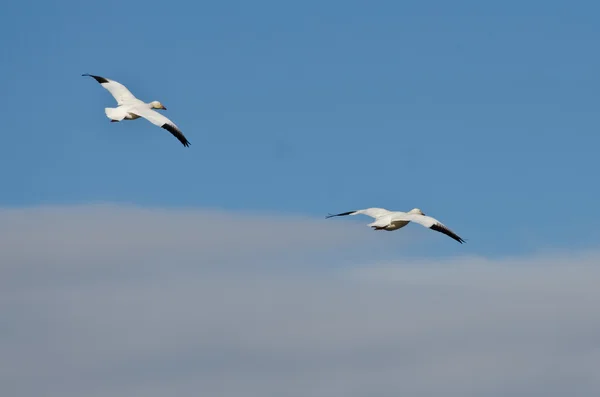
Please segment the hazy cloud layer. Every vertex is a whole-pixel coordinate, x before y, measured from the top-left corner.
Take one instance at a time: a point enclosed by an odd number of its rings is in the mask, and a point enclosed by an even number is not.
[[[297,254],[353,244],[360,235],[342,225],[301,218],[192,211],[147,210],[112,205],[1,211],[0,294],[0,393],[7,396],[147,396],[184,395],[229,396],[462,396],[600,396],[600,324],[599,303],[600,254],[593,252],[565,253],[497,260],[469,256],[442,261],[398,261],[394,263],[358,263],[344,268],[316,259],[297,269],[285,265]],[[279,255],[280,269],[260,265]],[[105,262],[113,271],[99,272]],[[203,266],[218,259],[219,267]],[[274,226],[288,226],[286,233]]]
[[[267,214],[251,214],[228,212],[216,210],[194,210],[158,209],[111,205],[84,205],[73,207],[48,207],[0,210],[0,258],[7,259],[14,264],[25,265],[33,261],[44,260],[70,264],[92,260],[96,262],[129,261],[139,262],[156,259],[156,255],[166,255],[177,260],[186,260],[201,255],[201,259],[215,259],[251,256],[328,247],[341,243],[348,244],[348,238],[356,238],[361,233],[347,225],[331,223],[304,217]]]

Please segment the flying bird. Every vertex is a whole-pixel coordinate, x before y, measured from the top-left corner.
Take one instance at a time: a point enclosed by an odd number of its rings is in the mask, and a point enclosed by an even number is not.
[[[446,235],[452,238],[462,244],[464,240],[436,219],[425,215],[420,209],[415,208],[407,212],[391,211],[381,208],[370,208],[360,210],[352,211],[336,214],[330,214],[325,218],[329,218],[338,216],[357,215],[361,214],[366,215],[375,219],[375,221],[367,225],[376,230],[380,230],[393,231],[401,228],[405,226],[410,222],[415,222],[423,226]]]
[[[114,108],[105,108],[106,116],[113,122],[118,122],[124,120],[133,120],[142,117],[154,124],[166,130],[176,137],[185,147],[190,146],[189,142],[177,126],[170,120],[161,114],[152,109],[167,109],[158,101],[154,101],[146,103],[138,99],[123,85],[116,81],[99,76],[88,74],[82,74],[82,76],[88,76],[94,78],[103,87],[110,92],[117,102],[118,107]]]

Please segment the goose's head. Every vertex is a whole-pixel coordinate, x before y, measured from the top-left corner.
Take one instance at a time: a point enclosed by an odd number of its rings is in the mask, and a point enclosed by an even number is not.
[[[415,208],[408,212],[411,214],[416,214],[425,216],[425,214],[420,210],[422,209],[416,208]]]
[[[166,106],[165,108],[159,101],[152,101],[150,104],[151,108],[156,109],[161,109],[166,110]]]

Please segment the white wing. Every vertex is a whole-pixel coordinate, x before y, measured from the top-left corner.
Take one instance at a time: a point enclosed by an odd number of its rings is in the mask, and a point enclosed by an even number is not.
[[[103,87],[110,92],[117,102],[119,106],[120,105],[137,100],[137,98],[123,85],[113,80],[108,79],[103,77],[88,74],[84,74],[81,76],[88,76],[94,78]]]
[[[364,209],[360,210],[344,212],[344,213],[335,214],[331,214],[326,217],[327,218],[338,216],[354,215],[363,214],[376,219],[382,216],[390,214],[390,211],[387,210],[382,208],[367,208],[369,209]]]
[[[167,118],[161,114],[151,109],[143,107],[143,106],[135,106],[128,109],[129,113],[135,114],[146,119],[152,123],[168,131],[178,139],[184,146],[188,147],[190,144],[183,134],[175,124]]]
[[[452,238],[462,244],[465,240],[460,237],[443,224],[434,218],[428,216],[416,214],[402,213],[398,213],[391,216],[391,222],[398,221],[409,221],[417,223],[423,226],[442,233]]]

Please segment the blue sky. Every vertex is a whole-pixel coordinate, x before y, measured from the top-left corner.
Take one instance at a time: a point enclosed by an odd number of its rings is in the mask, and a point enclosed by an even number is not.
[[[595,247],[600,240],[597,171],[600,54],[595,50],[600,34],[596,16],[600,8],[595,2],[511,1],[494,4],[475,1],[383,2],[330,1],[280,2],[275,1],[171,2],[149,0],[142,2],[10,2],[0,16],[1,76],[4,95],[0,96],[0,107],[5,115],[0,153],[0,174],[3,184],[0,206],[103,202],[130,203],[146,206],[219,208],[238,211],[285,212],[312,216],[373,206],[402,210],[419,207],[470,240],[463,247],[448,239],[430,240],[419,254],[473,253],[494,256],[557,248]],[[102,110],[115,103],[109,93],[81,73],[97,74],[122,82],[144,101],[159,100],[169,109],[164,113],[180,126],[192,144],[188,150],[167,133],[142,120],[111,125]],[[392,251],[403,232],[380,234],[385,246]],[[364,227],[368,219],[334,219],[351,227]],[[413,233],[429,233],[411,226]]]

